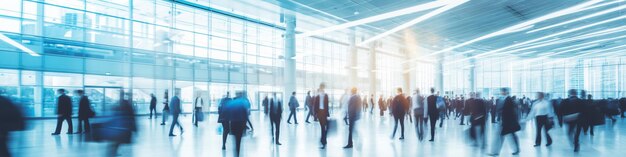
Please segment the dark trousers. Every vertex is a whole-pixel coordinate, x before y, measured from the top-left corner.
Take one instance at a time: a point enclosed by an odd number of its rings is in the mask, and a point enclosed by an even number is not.
[[[67,121],[68,126],[68,130],[67,133],[71,133],[73,132],[73,128],[71,115],[62,115],[64,116],[59,116],[57,119],[57,123],[56,128],[54,133],[60,133],[62,126],[63,121]]]
[[[178,120],[179,114],[173,114],[172,117],[172,122],[169,133],[171,135],[173,134],[173,130],[176,125],[179,126],[181,133],[183,132],[183,129]]]
[[[496,123],[496,116],[495,112],[491,112],[490,115],[491,113],[491,121],[492,123]]]
[[[84,125],[84,131],[88,133],[89,131],[90,133],[90,123],[88,118],[79,118],[78,121],[78,133],[83,132],[83,123]]]
[[[254,130],[254,128],[249,118],[248,117],[247,123],[251,129],[252,130]],[[247,129],[247,126],[246,127]]]
[[[404,121],[405,117],[403,116],[394,116],[395,121],[394,130],[392,134],[392,137],[396,137],[395,136],[397,129],[399,123],[401,127],[401,136],[399,137],[404,138]]]
[[[322,145],[326,145],[327,143],[327,139],[328,125],[328,121],[326,115],[319,117],[319,121],[321,130],[321,137],[320,141]]]
[[[582,130],[582,126],[581,126],[576,122],[567,122],[568,129],[567,132],[569,136],[570,142],[573,142],[574,148],[576,151],[579,147],[579,140],[580,134]]]
[[[290,111],[290,115],[289,115],[287,123],[288,122],[289,124],[291,119],[293,116],[295,123],[299,123],[297,122],[296,109],[291,109]]]
[[[280,118],[273,117],[272,119],[271,117],[271,126],[272,130],[270,131],[274,134],[272,134],[274,138],[274,142],[277,143],[279,143],[280,127]]]
[[[149,119],[150,118],[151,119],[154,112],[154,117],[156,118],[157,117],[156,113],[157,115],[156,108],[157,107],[150,107],[149,111],[150,109],[149,113],[150,112],[149,116],[150,115]]]
[[[246,126],[246,122],[244,121],[232,121],[234,122],[230,122],[232,132],[235,137],[235,141],[236,147],[235,156],[239,156],[240,151],[241,147],[241,142],[244,131]]]
[[[438,116],[436,115],[429,115],[430,124],[431,138],[430,140],[434,140],[435,133],[436,123],[438,119]]]
[[[542,128],[544,128],[546,136],[547,142],[547,144],[551,144],[552,142],[551,136],[549,134],[548,122],[549,120],[547,115],[543,115],[539,116],[536,116],[536,136],[535,143],[536,145],[540,145],[541,143],[541,137],[542,133],[541,132]]]
[[[163,110],[162,115],[162,124],[163,126],[168,119],[168,116],[170,112],[168,111],[170,110]],[[156,117],[156,112],[155,115]]]
[[[353,119],[349,120],[349,125],[348,132],[349,130],[348,140],[348,144],[346,145],[352,146],[353,144],[353,133],[355,124],[355,120],[351,120]]]
[[[486,120],[484,119],[478,119],[476,120],[472,120],[470,124],[471,124],[470,131],[470,138],[477,144],[481,143],[483,147],[485,144],[485,126]],[[473,119],[475,118],[471,117],[469,118]]]
[[[462,114],[461,117],[460,121],[460,125],[466,125],[464,124],[465,122],[465,115]]]
[[[0,131],[0,157],[10,157],[11,155],[8,148],[9,137],[8,132],[4,131]]]
[[[316,120],[317,122],[317,117],[315,116],[313,111],[310,109],[309,110],[305,121],[308,122],[309,122],[309,119],[312,115],[313,117],[315,122]]]
[[[229,121],[224,121],[220,122],[222,123],[223,130],[222,135],[222,140],[223,142],[222,149],[225,149],[225,145],[227,140],[227,138],[231,130],[231,126]]]
[[[422,113],[413,112],[414,116],[415,122],[416,133],[419,140],[423,140],[424,134],[424,122],[425,124],[424,118]]]
[[[513,148],[516,150],[513,152],[519,152],[520,150],[519,144],[519,140],[516,134],[514,133],[511,133],[507,134],[502,135],[501,133],[499,137],[495,137],[497,138],[496,142],[493,147],[493,154],[499,154],[503,145],[505,138],[508,135],[510,135],[513,141]]]

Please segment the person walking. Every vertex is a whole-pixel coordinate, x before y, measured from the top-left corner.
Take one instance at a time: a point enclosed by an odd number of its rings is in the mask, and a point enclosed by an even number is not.
[[[193,112],[192,121],[193,125],[197,127],[198,126],[198,122],[203,120],[204,118],[204,116],[202,108],[204,104],[202,97],[198,94],[195,99],[194,102],[194,108]]]
[[[395,121],[394,131],[393,132],[391,137],[392,139],[395,135],[398,125],[399,124],[401,128],[401,134],[399,139],[401,140],[404,139],[404,121],[406,113],[408,109],[409,104],[407,100],[402,91],[402,88],[397,88],[396,90],[397,94],[394,98],[391,105],[392,110]]]
[[[343,148],[352,148],[353,146],[353,134],[356,121],[361,118],[360,117],[361,111],[359,110],[363,107],[360,106],[362,103],[357,91],[357,88],[353,87],[351,90],[351,94],[350,99],[348,105],[348,118],[349,122],[348,133],[348,144]]]
[[[435,133],[436,123],[439,117],[439,112],[437,108],[437,100],[438,96],[436,96],[434,87],[430,89],[431,95],[426,98],[426,102],[425,109],[424,109],[426,113],[424,116],[424,118],[428,118],[430,122],[430,127],[431,137],[430,142],[434,142]]]
[[[265,95],[265,96],[262,101],[262,105],[264,114],[266,114],[267,116],[268,112],[268,108],[269,100],[268,95]]]
[[[95,114],[91,107],[90,102],[87,96],[84,95],[84,91],[82,90],[77,90],[76,93],[80,98],[79,102],[78,117],[78,130],[79,131],[74,134],[89,133],[91,130],[91,126],[89,122],[89,118],[91,118],[96,115]],[[84,129],[85,132],[83,132],[83,127]]]
[[[418,139],[418,140],[422,141],[424,136],[424,122],[425,124],[424,118],[427,113],[424,109],[424,97],[420,95],[420,90],[416,89],[413,94],[411,103],[411,107],[413,111],[414,118],[415,124],[414,122],[416,132]]]
[[[325,92],[325,85],[323,82],[319,87],[318,92],[317,90],[317,95],[314,100],[314,103],[317,117],[319,121],[321,133],[320,143],[323,145],[319,148],[321,149],[325,149],[326,148],[327,140],[327,135],[329,127],[328,123],[329,111],[329,98],[327,94]]]
[[[283,145],[279,142],[280,132],[280,124],[282,117],[283,110],[282,103],[278,98],[276,93],[275,92],[271,101],[270,99],[269,113],[270,111],[270,117],[272,132],[274,139],[273,143],[277,145]]]
[[[295,96],[296,92],[292,92],[292,94],[288,103],[290,110],[290,114],[287,121],[289,125],[290,124],[292,123],[290,122],[292,117],[294,118],[295,124],[298,124],[297,119],[296,112],[297,114],[297,108],[300,106],[298,101],[296,97]]]
[[[473,100],[467,103],[467,107],[470,111],[470,118],[469,116],[470,124],[470,136],[473,140],[474,144],[483,148],[486,146],[486,140],[485,132],[489,107],[488,103],[480,97],[480,93],[475,92],[469,96],[473,96]]]
[[[229,104],[223,108],[226,115],[225,120],[230,122],[231,132],[235,136],[235,140],[236,148],[234,153],[236,157],[240,156],[241,144],[243,134],[245,131],[246,123],[248,120],[248,112],[250,104],[248,100],[245,95],[246,95],[244,91],[235,91],[235,96],[232,100],[228,102]]]
[[[177,135],[173,134],[174,127],[177,126],[180,128],[180,134],[182,135],[184,131],[183,132],[183,128],[180,124],[178,120],[179,116],[182,112],[180,96],[180,89],[176,89],[170,103],[171,105],[171,109],[170,113],[172,116],[172,122],[169,133],[169,136],[175,136]]]
[[[67,121],[68,127],[67,135],[68,134],[72,134],[73,132],[72,117],[72,101],[70,97],[66,95],[66,90],[64,89],[58,89],[57,92],[60,95],[57,100],[57,123],[56,128],[52,135],[59,135],[61,131],[63,121]]]
[[[568,126],[567,131],[570,142],[573,143],[574,148],[574,152],[578,152],[580,148],[579,140],[582,129],[587,123],[587,117],[590,115],[586,114],[590,111],[585,112],[585,106],[587,106],[585,101],[578,98],[578,91],[574,89],[568,90],[569,98],[565,99],[561,102],[560,109],[563,115],[563,122]]]
[[[10,132],[15,131],[21,131],[26,129],[26,125],[24,115],[21,111],[20,107],[11,101],[5,94],[4,90],[0,88],[0,157],[10,157],[12,156],[9,150]]]
[[[156,101],[157,101],[155,96],[152,92],[150,95],[150,97],[151,97],[149,109],[150,114],[149,119],[152,119],[153,112],[154,114],[155,119],[157,118],[156,105]]]
[[[169,99],[169,95],[168,90],[165,90],[164,95],[164,99],[163,103],[164,105],[162,112],[162,123],[159,125],[165,125],[165,123],[168,119],[168,115],[170,114]],[[156,114],[155,115],[156,117]]]
[[[500,129],[498,132],[497,130],[498,136],[493,148],[492,153],[488,154],[490,156],[497,156],[501,150],[502,145],[506,136],[511,136],[513,141],[513,146],[514,150],[512,155],[517,155],[520,153],[519,140],[515,132],[516,132],[522,129],[519,123],[517,107],[516,106],[515,99],[509,96],[510,88],[501,88],[501,94],[503,98],[501,112],[501,120],[498,125]]]
[[[120,101],[119,105],[115,109],[116,111],[112,119],[109,124],[108,128],[112,130],[109,131],[115,131],[119,135],[112,137],[111,142],[108,151],[108,156],[122,156],[118,152],[119,147],[123,144],[131,144],[132,140],[133,132],[137,132],[135,113],[133,108],[132,103],[131,93],[125,93],[122,91],[120,91]]]
[[[313,103],[313,98],[310,93],[310,91],[307,91],[307,94],[305,102],[305,106],[308,112],[307,113],[306,119],[305,121],[306,123],[310,123],[309,120],[310,117],[313,116],[315,122],[317,120],[315,116],[315,113]]]
[[[537,100],[533,103],[530,111],[527,116],[527,120],[534,117],[536,121],[536,136],[534,148],[541,145],[541,134],[542,136],[541,130],[543,129],[546,135],[547,142],[546,146],[550,146],[552,143],[552,139],[548,131],[553,127],[554,123],[553,119],[555,115],[553,107],[549,100],[546,100],[544,92],[537,92],[536,97],[537,95]]]
[[[227,92],[225,96],[220,100],[218,108],[218,123],[221,123],[223,131],[222,132],[222,150],[224,150],[226,149],[225,145],[229,134],[231,129],[230,126],[230,122],[227,116],[228,116],[228,112],[225,112],[226,107],[228,106],[230,101],[232,100],[229,96],[229,92]]]

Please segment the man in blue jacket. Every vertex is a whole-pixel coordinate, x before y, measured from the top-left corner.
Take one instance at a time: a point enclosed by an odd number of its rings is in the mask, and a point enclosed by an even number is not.
[[[182,112],[181,107],[181,101],[179,97],[180,95],[180,89],[176,89],[172,98],[170,102],[171,107],[170,109],[170,113],[172,116],[172,123],[170,129],[169,136],[176,136],[173,132],[174,127],[177,125],[179,126],[181,134],[184,132],[182,127],[178,121],[178,118],[181,112]]]

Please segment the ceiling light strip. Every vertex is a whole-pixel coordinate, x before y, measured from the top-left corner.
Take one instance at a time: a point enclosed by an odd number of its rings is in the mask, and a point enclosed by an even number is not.
[[[526,32],[527,33],[532,33],[545,30],[552,28],[561,26],[572,23],[595,17],[603,15],[617,11],[624,9],[626,9],[626,5],[623,5],[616,7],[606,10],[598,12],[588,15],[574,19],[563,22],[556,24],[533,30]]]
[[[414,19],[410,21],[385,32],[382,33],[368,39],[358,44],[359,46],[363,46],[368,43],[379,39],[401,30],[407,28],[432,17],[440,14],[446,11],[454,8],[464,3],[470,1],[468,0],[463,0],[461,1],[449,4],[443,7],[437,9],[424,15]]]
[[[541,40],[554,37],[557,36],[570,33],[584,29],[612,22],[624,19],[626,19],[626,14],[625,16],[621,16],[602,21],[581,27],[576,27],[578,28],[571,29],[557,33],[527,41],[519,43],[518,43],[508,46],[494,50],[483,53],[463,59],[450,63],[450,64],[462,61],[468,60],[472,58],[478,58],[496,53],[511,48]]]
[[[303,34],[298,34],[298,37],[306,37],[318,35],[325,33],[334,31],[348,28],[364,24],[374,22],[391,18],[418,12],[435,8],[444,6],[450,3],[450,0],[439,0],[403,9],[374,16],[341,24],[328,27],[317,30],[301,33]]]
[[[439,51],[437,51],[425,56],[431,56],[446,52],[451,51],[457,48],[463,47],[474,43],[480,41],[497,36],[509,33],[513,30],[518,30],[519,28],[523,28],[537,23],[543,21],[562,16],[577,12],[582,9],[597,3],[602,2],[602,0],[591,0],[578,5],[577,5],[542,16],[525,22],[508,27],[500,30],[471,40]]]

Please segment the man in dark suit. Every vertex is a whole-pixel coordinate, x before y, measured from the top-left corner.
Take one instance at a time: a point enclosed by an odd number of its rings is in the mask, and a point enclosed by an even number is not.
[[[245,92],[241,91],[237,91],[235,94],[235,98],[228,102],[230,104],[226,106],[223,109],[227,116],[226,120],[230,122],[231,131],[235,137],[236,149],[235,156],[239,156],[241,147],[241,142],[244,131],[246,127],[246,123],[248,120],[248,112],[250,104],[248,100],[246,99]]]
[[[151,97],[149,109],[150,111],[150,115],[149,119],[152,119],[153,111],[154,113],[155,119],[157,118],[156,111],[156,102],[157,104],[156,100],[157,101],[155,96],[154,94],[150,94]]]
[[[218,123],[221,123],[222,125],[223,130],[222,133],[222,142],[223,140],[222,146],[222,150],[224,150],[226,149],[225,145],[227,140],[228,135],[230,132],[230,122],[227,116],[228,116],[228,114],[225,110],[231,100],[232,100],[229,95],[229,92],[227,92],[225,96],[220,100],[218,108]]]
[[[182,112],[182,106],[180,98],[180,89],[176,89],[170,103],[171,107],[171,109],[170,113],[172,116],[172,122],[169,133],[169,136],[176,136],[173,132],[175,126],[178,126],[180,130],[181,136],[184,131],[178,120],[179,116]]]
[[[317,117],[319,121],[321,130],[321,137],[320,141],[322,145],[320,149],[325,149],[327,142],[328,123],[329,111],[329,99],[328,95],[324,92],[325,85],[321,84],[317,92],[318,93],[316,97],[314,99],[314,103]]]
[[[360,117],[361,111],[360,112],[362,102],[360,102],[361,100],[357,93],[357,88],[353,87],[351,90],[351,96],[348,105],[348,113],[349,127],[348,132],[349,130],[348,140],[348,144],[343,148],[352,148],[353,146],[353,140],[352,140],[355,123]]]
[[[288,118],[288,123],[291,124],[290,120],[291,120],[292,116],[294,118],[295,124],[298,124],[297,119],[296,113],[297,111],[297,107],[299,107],[299,102],[298,102],[296,97],[295,96],[296,92],[292,92],[292,96],[290,97],[290,101],[288,103],[290,110],[290,114]]]
[[[268,114],[268,109],[269,99],[267,95],[266,95],[262,101],[263,110],[264,114],[268,115],[266,114]]]
[[[393,115],[395,120],[395,123],[394,130],[391,137],[395,137],[395,134],[397,130],[398,124],[400,124],[401,128],[401,133],[400,140],[404,139],[404,121],[409,105],[409,104],[406,98],[402,92],[402,88],[397,88],[397,95],[393,98],[391,106]]]
[[[425,107],[426,112],[427,110],[427,115],[423,115],[428,117],[430,121],[431,138],[429,141],[433,142],[434,140],[435,133],[436,123],[439,117],[439,112],[437,108],[437,101],[438,97],[435,93],[435,89],[431,87],[430,92],[431,90],[431,95],[427,97],[427,103]]]
[[[481,147],[485,147],[485,127],[487,119],[488,110],[489,106],[487,105],[487,101],[480,98],[480,93],[473,93],[473,94],[469,96],[473,96],[472,101],[469,101],[467,105],[466,103],[467,109],[471,110],[470,111],[470,136],[478,146],[479,143]]]
[[[90,131],[90,127],[89,118],[93,117],[95,113],[94,112],[91,108],[90,102],[87,96],[84,95],[84,91],[82,90],[77,90],[76,93],[80,98],[79,102],[78,119],[79,120],[78,127],[78,132],[75,133],[78,134],[83,133],[83,123],[84,125],[85,133],[89,133]]]
[[[495,142],[492,149],[493,152],[490,153],[489,156],[498,156],[504,141],[505,136],[511,136],[513,146],[514,150],[512,155],[518,155],[520,151],[519,140],[515,132],[516,132],[522,129],[519,123],[518,114],[517,108],[515,102],[515,98],[509,96],[510,92],[510,88],[501,88],[501,97],[500,101],[498,105],[500,106],[497,112],[501,113],[501,121],[499,121],[500,130],[500,134],[496,138]]]
[[[307,95],[305,101],[305,108],[306,106],[308,111],[306,119],[306,123],[310,123],[309,120],[310,117],[313,116],[314,120],[317,120],[316,116],[315,118],[315,114],[314,107],[313,98],[310,94],[310,91],[307,91]]]
[[[580,147],[579,143],[579,139],[582,128],[582,124],[586,119],[583,110],[584,110],[585,102],[577,97],[578,93],[576,89],[571,89],[568,91],[569,97],[561,102],[560,109],[563,115],[563,121],[567,124],[568,128],[568,135],[571,142],[573,142],[575,152],[578,152]]]
[[[271,99],[269,108],[271,125],[273,136],[275,139],[274,143],[277,145],[283,145],[279,142],[280,128],[280,124],[282,116],[283,108],[282,103],[275,93],[274,94],[274,98]]]
[[[57,104],[57,113],[58,117],[57,120],[57,125],[55,131],[52,135],[59,135],[60,133],[63,121],[67,121],[68,127],[68,129],[67,134],[71,134],[73,129],[72,120],[72,102],[70,97],[66,95],[66,93],[65,89],[58,89],[57,92],[61,95],[58,97]]]

